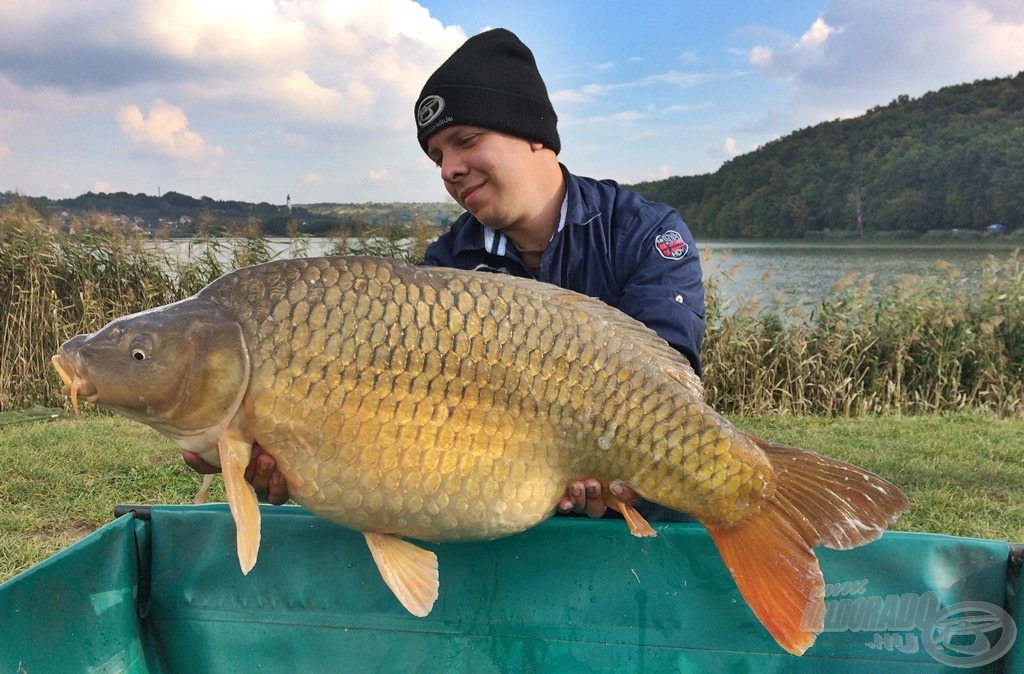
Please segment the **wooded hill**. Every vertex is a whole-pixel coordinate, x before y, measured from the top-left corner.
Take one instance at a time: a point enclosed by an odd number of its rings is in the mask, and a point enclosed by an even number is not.
[[[727,162],[715,173],[643,183],[631,186],[649,198],[676,206],[697,237],[796,237],[825,232],[869,235],[879,232],[925,233],[932,230],[981,229],[996,222],[1013,229],[1024,223],[1024,71],[1016,76],[948,87],[915,99],[904,95],[857,118],[827,122],[795,132]]]
[[[444,226],[459,214],[453,203],[381,203],[343,204],[337,203],[290,205],[218,200],[205,196],[198,198],[168,190],[159,196],[121,192],[111,193],[87,193],[74,198],[54,199],[43,197],[24,197],[12,192],[0,193],[0,208],[22,199],[46,218],[57,215],[80,216],[91,214],[118,216],[120,221],[143,230],[179,237],[191,236],[202,230],[214,235],[241,231],[246,223],[255,222],[261,235],[282,237],[297,234],[312,236],[360,236],[372,232],[383,235],[406,236],[417,223],[436,228]]]

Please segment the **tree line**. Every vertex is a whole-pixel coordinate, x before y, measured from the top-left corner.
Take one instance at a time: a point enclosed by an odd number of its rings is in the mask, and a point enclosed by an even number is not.
[[[802,129],[727,162],[715,173],[642,183],[631,186],[652,200],[668,203],[678,209],[698,237],[788,238],[828,233],[864,236],[882,232],[916,235],[935,230],[982,229],[997,222],[1013,229],[1024,223],[1024,77],[1024,71],[1015,76],[947,87],[915,99],[904,95],[857,118],[831,121]]]
[[[163,236],[186,238],[198,235],[219,236],[241,232],[265,237],[308,236],[362,237],[370,234],[401,238],[411,235],[416,228],[442,229],[459,214],[453,203],[376,203],[348,204],[326,203],[298,205],[242,202],[233,200],[217,200],[204,196],[197,198],[169,190],[158,196],[122,192],[106,193],[89,192],[74,198],[54,199],[43,197],[26,197],[10,192],[0,194],[0,207],[24,202],[48,221],[64,220],[69,224],[74,218],[96,214],[123,218],[126,225]]]

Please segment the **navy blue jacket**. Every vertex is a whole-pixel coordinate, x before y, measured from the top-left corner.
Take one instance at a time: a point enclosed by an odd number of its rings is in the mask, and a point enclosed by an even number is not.
[[[697,374],[701,375],[700,348],[704,333],[704,294],[699,256],[691,232],[677,211],[665,205],[647,201],[637,193],[622,188],[612,181],[599,181],[571,174],[562,166],[568,187],[565,220],[542,254],[540,272],[533,275],[514,246],[504,235],[486,227],[467,212],[454,222],[449,230],[426,249],[425,265],[497,271],[544,281],[602,300],[650,327],[688,359]]]

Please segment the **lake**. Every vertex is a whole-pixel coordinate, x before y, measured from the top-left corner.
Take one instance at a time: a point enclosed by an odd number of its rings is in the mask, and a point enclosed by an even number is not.
[[[907,274],[947,277],[943,267],[950,265],[964,273],[962,279],[948,281],[955,286],[972,287],[980,280],[983,262],[989,254],[1004,260],[1024,244],[1018,239],[1013,241],[1005,240],[937,241],[856,241],[842,240],[833,242],[779,241],[697,241],[703,255],[705,276],[716,282],[721,297],[729,302],[733,310],[742,305],[773,302],[783,306],[812,305],[832,291],[833,285],[848,274],[872,275],[872,288],[881,288]]]
[[[890,240],[782,241],[697,241],[704,260],[704,274],[716,284],[720,297],[729,303],[731,309],[772,302],[784,306],[812,305],[829,293],[836,282],[851,272],[872,276],[872,287],[881,288],[906,274],[946,276],[938,267],[948,263],[963,272],[963,278],[949,283],[966,287],[975,285],[980,278],[983,260],[989,255],[1005,258],[1024,244],[1020,239],[991,240],[895,241]],[[319,255],[330,253],[335,240],[327,238],[303,239],[300,245],[287,238],[268,238],[268,243],[276,256]],[[186,257],[189,253],[190,241],[154,241],[156,246],[177,257]],[[221,242],[220,254],[224,260],[230,256],[230,242]]]

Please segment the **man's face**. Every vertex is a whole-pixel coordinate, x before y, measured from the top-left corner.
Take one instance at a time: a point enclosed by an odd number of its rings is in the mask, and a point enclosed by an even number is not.
[[[536,206],[530,202],[536,192],[532,180],[539,157],[540,144],[499,132],[478,127],[459,125],[436,132],[428,141],[428,156],[441,168],[441,177],[449,194],[465,209],[487,226],[499,230],[532,217]]]

